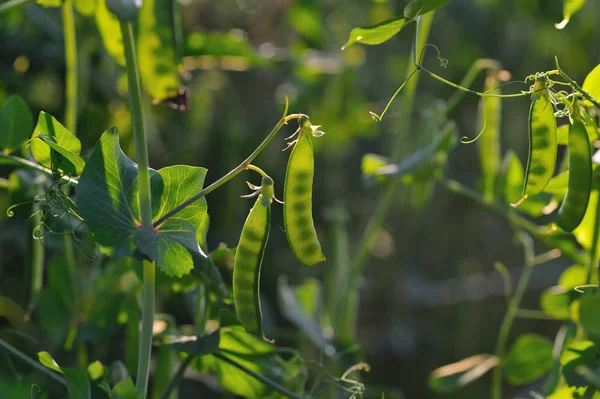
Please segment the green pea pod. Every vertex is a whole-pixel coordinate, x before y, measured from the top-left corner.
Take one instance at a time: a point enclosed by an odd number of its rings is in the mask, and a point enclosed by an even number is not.
[[[260,274],[263,257],[269,235],[271,214],[270,201],[267,201],[267,206],[263,202],[263,194],[260,193],[245,222],[235,256],[233,278],[233,293],[235,306],[239,321],[249,333],[260,335],[265,338],[262,325],[262,317],[259,294],[260,290]]]
[[[289,244],[297,259],[307,266],[312,266],[325,260],[315,229],[312,214],[312,188],[314,173],[314,157],[312,144],[310,136],[311,132],[310,122],[306,119],[299,131],[299,136],[295,144],[289,159],[285,179],[283,211],[284,215],[284,225]]]
[[[531,104],[529,119],[529,140],[530,144],[528,161],[524,187],[523,198],[540,193],[545,187],[551,179],[554,173],[558,147],[556,119],[555,120],[553,107],[545,93]]]
[[[568,188],[561,206],[558,213],[556,224],[562,229],[569,232],[575,229],[581,222],[585,214],[589,200],[592,182],[592,170],[591,151],[588,134],[586,127],[580,120],[576,119],[573,124],[569,127],[568,144],[569,177]]]

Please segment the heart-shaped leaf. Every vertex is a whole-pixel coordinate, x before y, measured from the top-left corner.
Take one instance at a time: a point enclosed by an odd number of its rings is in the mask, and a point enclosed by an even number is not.
[[[506,378],[508,382],[514,385],[523,385],[531,382],[539,378],[545,374],[551,369],[553,361],[553,344],[548,338],[535,334],[524,334],[518,338],[511,348],[503,363]]]
[[[123,153],[120,147],[117,129],[113,127],[107,130],[100,139],[87,163],[76,188],[76,200],[81,214],[100,245],[114,248],[117,254],[134,254],[136,247],[145,256],[157,262],[160,268],[167,274],[180,277],[185,274],[206,257],[198,245],[196,234],[207,213],[206,201],[202,198],[181,211],[151,231],[141,228],[137,174],[137,165]],[[156,171],[151,171],[151,180],[153,219],[157,220],[169,211],[201,190],[207,169],[188,166],[173,166]]]
[[[0,150],[10,153],[20,148],[29,137],[33,125],[33,121],[31,113],[25,101],[19,96],[13,95],[6,100],[0,109]]]
[[[402,28],[406,25],[407,19],[403,17],[397,17],[378,23],[378,24],[354,28],[350,33],[349,38],[342,48],[342,51],[355,43],[360,43],[370,45],[377,45],[387,41],[400,32]]]

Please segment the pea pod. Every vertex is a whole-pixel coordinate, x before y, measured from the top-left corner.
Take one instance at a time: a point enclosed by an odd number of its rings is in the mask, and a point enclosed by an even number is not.
[[[233,278],[233,290],[234,302],[238,318],[244,328],[250,333],[259,335],[265,340],[262,324],[262,316],[260,304],[260,274],[263,257],[269,235],[271,215],[270,205],[273,198],[273,180],[267,176],[263,178],[262,186],[254,188],[258,197],[245,222],[235,256]]]
[[[311,125],[307,118],[303,118],[298,134],[298,139],[290,145],[294,146],[288,162],[285,181],[283,210],[284,216],[284,225],[289,244],[296,257],[305,265],[310,266],[325,261],[314,225],[312,214],[312,188],[314,173],[314,155],[310,135],[319,136],[323,133],[316,130],[317,127]]]
[[[547,96],[544,92],[538,99],[531,104],[529,119],[529,157],[528,161],[524,187],[523,198],[540,193],[545,187],[553,176],[554,172],[557,155],[557,127],[553,107]]]
[[[569,232],[575,229],[581,222],[585,214],[588,204],[590,195],[592,180],[592,171],[591,150],[587,130],[584,124],[577,118],[569,128],[568,143],[569,177],[568,188],[561,206],[558,213],[556,224],[562,229]]]

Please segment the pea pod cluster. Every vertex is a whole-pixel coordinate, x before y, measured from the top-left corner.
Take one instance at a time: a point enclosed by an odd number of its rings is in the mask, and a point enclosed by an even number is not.
[[[569,128],[568,139],[568,151],[569,175],[568,188],[561,206],[555,223],[562,229],[569,232],[573,231],[582,221],[588,205],[592,183],[592,168],[590,140],[588,136],[587,128],[577,117]]]
[[[274,197],[273,181],[270,177],[264,176],[260,187],[256,187],[249,184],[256,192],[250,196],[259,195],[244,224],[234,260],[233,285],[233,294],[236,311],[239,320],[242,325],[249,333],[256,334],[265,339],[262,323],[262,316],[260,302],[260,277],[262,261],[269,236],[271,216],[271,204]]]
[[[288,145],[293,147],[288,163],[285,180],[283,209],[285,230],[289,244],[297,259],[307,266],[312,266],[326,260],[322,252],[315,228],[312,213],[312,189],[314,174],[314,157],[311,136],[318,137],[323,134],[317,127],[311,124],[307,117],[303,117],[300,122],[300,127],[296,133],[299,137]]]

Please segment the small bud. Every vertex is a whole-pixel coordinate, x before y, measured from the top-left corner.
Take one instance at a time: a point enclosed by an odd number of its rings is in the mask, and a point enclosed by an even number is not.
[[[142,6],[143,0],[106,0],[106,5],[109,11],[116,15],[121,22],[133,22],[137,17],[139,11]]]

